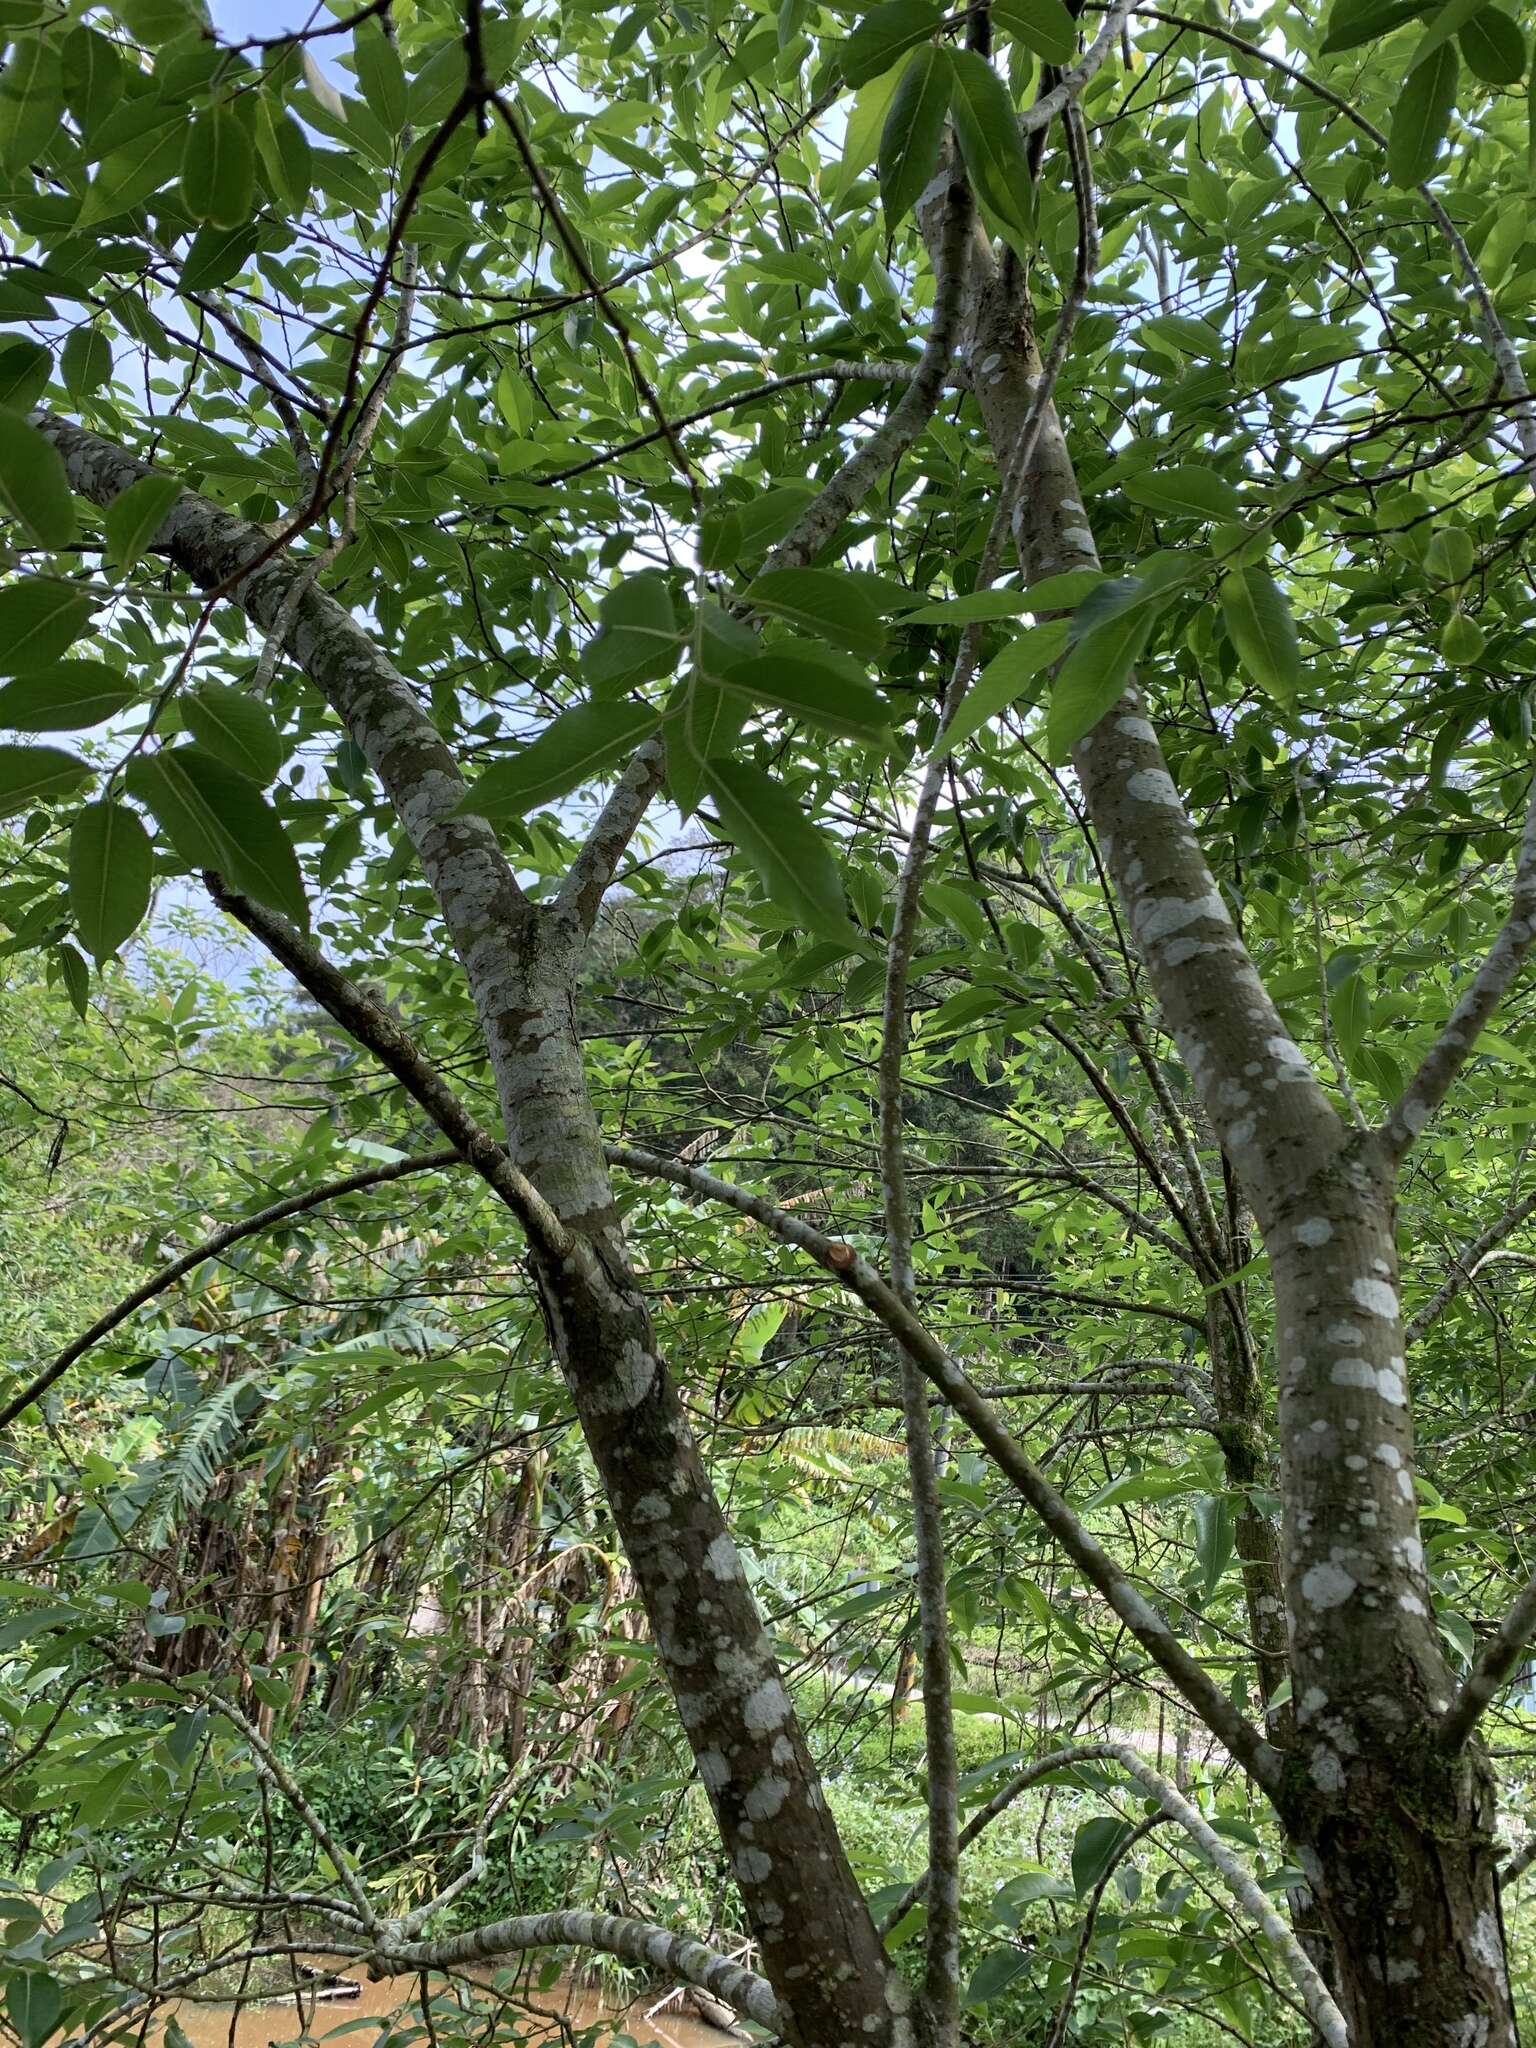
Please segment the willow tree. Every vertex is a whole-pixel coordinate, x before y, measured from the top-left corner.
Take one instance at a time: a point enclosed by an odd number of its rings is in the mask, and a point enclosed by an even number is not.
[[[1421,1338],[1532,1207],[1466,1216],[1440,1144],[1519,1122],[1520,1009],[1483,1039],[1536,934],[1536,822],[1521,827],[1529,779],[1529,480],[1536,440],[1518,333],[1533,296],[1526,23],[1476,0],[1337,0],[1331,13],[1008,0],[527,7],[400,0],[245,42],[215,35],[194,0],[6,6],[0,476],[13,550],[1,597],[0,790],[21,828],[3,914],[83,1004],[168,877],[193,877],[402,1087],[516,1219],[545,1328],[604,1487],[762,1959],[755,1978],[668,1931],[576,1913],[433,1936],[386,1919],[348,1871],[331,1910],[380,1967],[414,1968],[562,1941],[667,1960],[805,2048],[958,2039],[958,1828],[935,1413],[977,1442],[1096,1602],[1269,1801],[1298,1867],[1294,1935],[1178,1790],[1146,1780],[1270,1935],[1327,2039],[1493,2048],[1514,2039],[1491,1768],[1477,1734],[1536,1617],[1508,1541],[1480,1643],[1440,1626],[1423,1541],[1395,1206],[1406,1174],[1447,1258],[1414,1275]],[[850,1290],[899,1355],[917,1561],[931,1818],[922,1986],[912,2008],[840,1845],[768,1633],[661,1347],[625,1217],[640,1183],[739,1213],[792,1270]],[[1196,1354],[1177,1369],[1217,1445],[1241,1583],[1244,1687],[1213,1676],[1208,1641],[1031,1461],[1015,1407],[977,1392],[950,1334],[969,1294],[912,1193],[913,1088],[959,1061],[1018,1088],[1066,1061],[1121,1152],[1102,1176],[1066,1151],[1060,1171],[1173,1261]],[[779,977],[867,1036],[877,1006],[879,1229],[853,1243],[777,1199],[772,1167],[671,1156],[596,1111],[580,1021],[592,940],[663,843],[692,836],[756,882],[733,898]],[[410,1029],[428,998],[460,1006],[453,1062]],[[471,1019],[492,1085],[478,1114],[457,1075]],[[14,1388],[9,1423],[72,1368],[81,1344]]]

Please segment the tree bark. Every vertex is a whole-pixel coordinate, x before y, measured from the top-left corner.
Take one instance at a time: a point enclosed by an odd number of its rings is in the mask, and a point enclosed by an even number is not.
[[[1075,750],[1073,764],[1121,904],[1186,1067],[1253,1208],[1271,1261],[1276,1300],[1284,1580],[1295,1732],[1274,1802],[1337,1952],[1338,1994],[1356,2047],[1514,2048],[1514,2019],[1495,1884],[1492,1780],[1480,1753],[1448,1756],[1438,1725],[1455,1688],[1438,1643],[1418,1533],[1413,1444],[1393,1230],[1394,1159],[1383,1137],[1348,1130],[1281,1021],[1233,924],[1134,684]],[[1028,302],[1010,294],[984,250],[972,265],[966,347],[985,430],[1004,474],[1041,370]],[[1100,564],[1064,434],[1053,409],[1016,506],[1014,539],[1026,582]],[[932,187],[920,215],[931,245]]]
[[[551,1341],[626,1546],[685,1731],[713,1806],[788,2040],[800,2048],[909,2048],[903,1980],[890,1968],[850,1868],[738,1555],[652,1332],[648,1308],[630,1267],[582,1064],[574,1000],[587,937],[579,904],[534,905],[523,894],[487,821],[457,809],[466,788],[455,758],[400,675],[343,606],[311,584],[292,611],[290,651],[368,759],[414,847],[477,1006],[512,1158],[565,1229],[564,1245],[533,1238],[530,1257]],[[223,589],[262,631],[271,631],[303,570],[277,557],[242,575],[270,546],[263,532],[188,491],[172,506],[153,543],[203,590]],[[32,417],[60,451],[73,489],[103,507],[150,471],[122,448],[43,412]]]

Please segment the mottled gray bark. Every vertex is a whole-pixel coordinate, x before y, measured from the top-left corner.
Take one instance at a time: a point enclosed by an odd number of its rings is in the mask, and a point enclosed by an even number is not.
[[[1074,751],[1074,767],[1127,920],[1204,1109],[1252,1204],[1270,1259],[1276,1295],[1282,1554],[1296,1743],[1271,1794],[1317,1897],[1338,1956],[1339,1996],[1356,2046],[1429,2040],[1459,2048],[1507,2048],[1515,2032],[1494,1880],[1491,1780],[1480,1754],[1448,1755],[1439,1730],[1454,1691],[1431,1613],[1413,1486],[1414,1454],[1393,1230],[1395,1155],[1442,1093],[1474,1013],[1484,1015],[1492,981],[1504,986],[1530,941],[1523,900],[1390,1134],[1356,1133],[1341,1120],[1267,994],[1230,916],[1134,684]],[[1041,370],[1029,316],[982,261],[975,262],[966,346],[983,423],[1005,474]],[[1051,414],[1017,505],[1013,538],[1027,581],[1099,563],[1061,423]]]
[[[585,882],[572,900],[536,907],[523,896],[488,822],[456,810],[466,787],[454,756],[418,705],[410,687],[341,604],[311,586],[296,608],[289,649],[368,758],[419,858],[476,1003],[504,1120],[510,1177],[489,1158],[472,1160],[529,1226],[530,1254],[548,1329],[643,1596],[659,1653],[722,1833],[788,2039],[804,2048],[840,2048],[849,2041],[900,2048],[910,2039],[902,1981],[890,1969],[845,1856],[738,1555],[652,1332],[647,1306],[630,1267],[584,1073],[574,1006],[591,907]],[[192,493],[183,493],[160,527],[153,544],[205,591],[224,588],[259,629],[272,628],[301,569],[276,557],[241,575],[270,545],[265,534]],[[122,448],[46,413],[33,419],[61,451],[73,490],[103,506],[149,471]],[[303,941],[289,933],[288,956],[297,973]]]

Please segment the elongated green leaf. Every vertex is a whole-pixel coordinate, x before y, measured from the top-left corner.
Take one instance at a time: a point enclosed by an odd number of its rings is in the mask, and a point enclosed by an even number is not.
[[[139,693],[121,672],[100,661],[83,660],[33,672],[0,686],[0,727],[29,732],[83,730],[104,721],[129,705]]]
[[[476,781],[458,807],[461,811],[491,817],[519,817],[566,794],[625,760],[658,725],[657,713],[651,708],[628,701],[596,701],[575,706],[559,715],[538,737],[514,756],[491,767]]]
[[[409,103],[407,83],[399,57],[381,26],[377,21],[361,25],[353,34],[354,59],[358,81],[368,106],[392,136],[397,135],[406,123]]]
[[[40,399],[52,373],[52,357],[45,347],[26,339],[15,339],[0,348],[0,405],[23,415]]]
[[[796,713],[828,730],[857,738],[878,739],[886,735],[889,719],[887,707],[860,670],[823,643],[793,639],[781,641],[749,659],[737,661],[718,673],[717,681],[761,704],[770,704]]]
[[[755,868],[767,896],[809,928],[854,949],[860,941],[846,914],[842,874],[830,845],[789,790],[756,767],[733,759],[711,762],[707,780],[723,829]]]
[[[866,81],[857,92],[845,126],[842,157],[828,194],[828,202],[834,210],[839,208],[854,184],[875,162],[881,133],[899,82],[899,73],[894,67]]]
[[[86,763],[57,747],[0,744],[0,816],[8,817],[36,802],[67,794],[93,773]]]
[[[181,493],[182,486],[169,475],[155,474],[141,478],[107,505],[102,519],[112,565],[124,573],[131,570],[154,539]]]
[[[953,598],[923,605],[904,615],[906,624],[960,627],[969,624],[1017,617],[1040,606],[1035,592],[1009,588],[989,588]]]
[[[1201,1590],[1207,1599],[1215,1591],[1233,1555],[1234,1543],[1234,1516],[1231,1502],[1225,1495],[1196,1497],[1191,1507],[1195,1531],[1195,1555],[1201,1576]]]
[[[230,884],[306,927],[309,915],[297,858],[276,814],[254,783],[196,745],[180,745],[132,761],[127,772],[128,791],[152,812],[178,854],[192,866],[215,868]]]
[[[1072,15],[1061,0],[994,0],[993,17],[995,24],[1048,63],[1064,67],[1072,62],[1077,46],[1077,29]]]
[[[137,930],[150,903],[153,859],[152,842],[135,812],[110,798],[84,807],[77,815],[71,829],[69,853],[69,891],[71,907],[81,941],[98,964],[110,957]]]
[[[1034,240],[1032,181],[1020,133],[1017,112],[1004,84],[989,62],[976,51],[958,48],[949,54],[953,73],[951,109],[964,162],[976,196],[992,214],[1012,246],[1027,259]]]
[[[667,781],[670,794],[685,817],[693,815],[705,792],[708,763],[729,754],[739,737],[750,708],[750,700],[744,693],[727,689],[696,674],[682,685],[663,722],[667,751]]]
[[[1035,678],[1063,654],[1068,641],[1068,621],[1058,618],[1024,629],[988,663],[973,683],[950,726],[945,731],[938,745],[943,751],[960,746],[992,718],[1019,701]]]
[[[65,341],[60,360],[63,379],[74,397],[86,397],[111,380],[113,365],[112,347],[106,332],[93,324],[75,328]]]
[[[1321,50],[1324,55],[1347,50],[1384,35],[1397,26],[1432,12],[1434,0],[1334,0]]]
[[[262,787],[272,782],[284,758],[284,746],[269,711],[259,700],[221,683],[209,680],[204,682],[180,703],[184,722],[194,739],[206,750]]]
[[[1419,185],[1432,175],[1454,105],[1459,66],[1455,47],[1447,42],[1411,71],[1398,98],[1390,126],[1386,159],[1388,176],[1393,183],[1406,189]]]
[[[927,43],[913,52],[902,74],[882,131],[878,165],[882,200],[888,231],[898,226],[929,182],[937,166],[951,90],[952,74],[948,51]]]
[[[239,228],[249,219],[255,201],[255,154],[241,119],[223,104],[216,104],[194,117],[187,131],[182,169],[182,195],[192,216],[225,230]]]
[[[1259,568],[1246,568],[1222,577],[1219,594],[1228,634],[1247,672],[1283,704],[1293,704],[1301,679],[1301,656],[1294,622],[1286,598],[1269,575]]]
[[[886,0],[861,17],[842,49],[842,74],[848,86],[859,88],[894,66],[898,58],[919,42],[932,37],[944,17],[944,7],[935,0]]]
[[[1241,505],[1236,489],[1211,469],[1191,464],[1151,470],[1126,481],[1126,495],[1138,504],[1159,513],[1175,517],[1191,517],[1206,520],[1234,517]]]
[[[794,569],[769,572],[756,578],[745,593],[746,601],[758,610],[784,618],[873,662],[885,654],[885,630],[875,609],[866,595],[841,572],[815,569]]]
[[[1069,759],[1072,747],[1110,711],[1126,687],[1133,666],[1149,637],[1156,612],[1150,604],[1135,604],[1092,627],[1079,638],[1056,676],[1047,716],[1047,754],[1053,764],[1062,765]]]
[[[18,413],[0,406],[0,499],[40,545],[50,548],[66,547],[75,537],[77,528],[74,505],[61,456],[50,441]]]

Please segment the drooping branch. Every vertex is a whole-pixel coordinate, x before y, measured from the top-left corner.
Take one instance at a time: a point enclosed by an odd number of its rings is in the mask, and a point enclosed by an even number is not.
[[[1475,1043],[1536,943],[1536,785],[1534,781],[1517,853],[1509,914],[1479,968],[1381,1129],[1380,1137],[1392,1156],[1400,1159],[1409,1149],[1443,1101],[1473,1051]]]
[[[1439,1318],[1476,1275],[1480,1267],[1507,1238],[1536,1212],[1536,1191],[1504,1210],[1487,1228],[1455,1255],[1445,1279],[1405,1327],[1405,1338],[1410,1344],[1417,1341]]]
[[[272,1228],[276,1224],[364,1190],[416,1174],[458,1166],[462,1156],[456,1146],[368,1168],[289,1197],[220,1228],[146,1278],[60,1351],[47,1367],[0,1407],[0,1431],[8,1427],[22,1411],[42,1396],[80,1358],[140,1308],[164,1292],[200,1264],[218,1257],[238,1241]]]
[[[607,1145],[608,1161],[644,1178],[661,1178],[705,1199],[720,1202],[760,1223],[782,1241],[805,1251],[863,1301],[972,1431],[1006,1477],[1204,1723],[1267,1793],[1277,1790],[1281,1775],[1281,1758],[1177,1640],[1165,1619],[1095,1538],[1010,1433],[1002,1419],[944,1347],[869,1262],[850,1245],[833,1240],[804,1219],[708,1171],[628,1145]]]

